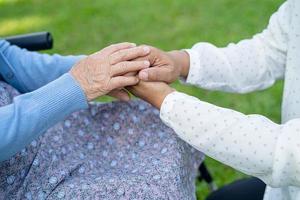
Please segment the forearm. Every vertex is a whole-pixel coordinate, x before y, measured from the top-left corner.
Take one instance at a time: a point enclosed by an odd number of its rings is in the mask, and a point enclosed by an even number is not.
[[[170,127],[184,140],[199,150],[211,157],[235,168],[247,174],[261,178],[268,184],[275,187],[286,186],[292,185],[296,186],[300,186],[300,177],[298,172],[300,158],[297,154],[299,147],[299,119],[295,120],[283,125],[278,125],[263,117],[258,115],[247,115],[231,110],[218,107],[201,101],[193,97],[179,93],[171,93],[164,101],[161,110],[161,119]]]
[[[243,41],[237,44],[231,45],[225,48],[218,48],[212,44],[204,43],[199,43],[190,50],[189,50],[191,66],[187,77],[186,82],[190,84],[196,85],[202,88],[210,90],[214,90],[237,93],[246,93],[258,90],[263,90],[273,85],[276,80],[283,78],[284,73],[285,61],[284,55],[280,53],[275,55],[275,53],[271,51],[267,51],[260,43],[261,39],[257,38],[255,39]],[[278,59],[275,63],[273,59],[266,58],[270,55],[272,55]]]
[[[2,69],[0,69],[4,79],[12,85],[21,92],[29,92],[39,88],[56,79],[65,73],[69,71],[72,66],[79,60],[85,56],[63,56],[56,54],[54,55],[42,54],[35,52],[31,52],[24,49],[20,49],[19,47],[11,45],[4,40],[0,40],[0,50],[2,65]],[[11,73],[2,73],[3,71]]]
[[[191,49],[184,51],[175,51],[167,52],[174,62],[175,68],[179,69],[181,77],[185,79],[187,83],[193,84],[205,89],[213,90],[217,90],[229,92],[244,93],[267,88],[272,85],[275,81],[283,76],[284,72],[284,60],[280,61],[277,63],[273,63],[265,58],[268,53],[263,50],[264,48],[260,43],[258,37],[251,40],[246,40],[234,45],[230,45],[225,48],[218,48],[211,44],[205,43],[199,43]],[[277,55],[277,58],[284,57]],[[268,67],[273,65],[273,69]],[[269,52],[269,54],[273,54],[273,52]]]
[[[288,34],[290,27],[290,7],[289,3],[284,3],[278,11],[271,18],[268,27],[261,33],[256,35],[250,39],[241,41],[236,44],[230,44],[224,48],[220,48],[208,43],[199,43],[195,45],[188,51],[190,56],[190,64],[189,73],[187,77],[187,82],[209,90],[217,90],[229,92],[244,93],[267,88],[273,85],[275,81],[284,77],[287,47],[289,39]]]
[[[75,80],[69,74],[65,74],[56,80],[33,92],[22,95],[15,98],[12,104],[0,108],[0,161],[7,159],[22,149],[34,139],[43,133],[49,128],[66,117],[73,112],[82,109],[87,108],[87,102],[84,94],[82,90]]]

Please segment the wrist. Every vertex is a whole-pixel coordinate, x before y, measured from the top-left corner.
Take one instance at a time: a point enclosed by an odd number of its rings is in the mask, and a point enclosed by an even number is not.
[[[92,99],[88,94],[87,90],[86,85],[82,79],[80,77],[76,71],[76,69],[75,71],[73,67],[69,73],[72,77],[78,84],[82,90],[85,95],[87,100],[89,101],[93,100]]]
[[[185,78],[187,77],[189,72],[190,60],[189,55],[186,51],[182,50],[175,50],[167,53],[171,58],[174,62],[175,68],[177,68],[180,74],[180,76]]]
[[[160,110],[161,108],[161,106],[165,98],[170,94],[175,91],[176,91],[176,90],[170,87],[167,88],[153,99],[152,104],[155,107]]]

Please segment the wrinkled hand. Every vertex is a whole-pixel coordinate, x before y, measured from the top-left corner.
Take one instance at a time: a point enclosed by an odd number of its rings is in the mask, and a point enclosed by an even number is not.
[[[133,76],[124,76],[124,74],[141,70],[149,67],[150,63],[145,59],[141,59],[137,61],[129,61],[140,57],[144,57],[150,53],[150,49],[146,47],[137,47],[130,43],[122,43],[118,44],[112,45],[102,50],[91,55],[80,61],[71,69],[70,73],[80,85],[89,101],[93,100],[98,97],[105,95],[114,90],[114,94],[118,93],[117,89],[123,88],[127,86],[136,85],[139,81],[138,77]]]
[[[139,74],[139,78],[144,81],[162,81],[167,83],[171,83],[173,82],[179,78],[179,76],[187,77],[189,68],[189,55],[184,51],[177,51],[165,52],[161,50],[154,47],[150,47],[151,51],[149,55],[148,54],[146,58],[150,61],[151,68],[145,69],[140,71]],[[145,58],[140,58],[136,60],[143,59]]]
[[[129,91],[134,95],[137,97],[138,97],[149,103],[155,107],[159,109],[160,109],[163,102],[167,95],[175,91],[173,88],[172,88],[167,84],[163,82],[148,82],[140,81],[138,84],[133,86],[127,87],[128,91]]]

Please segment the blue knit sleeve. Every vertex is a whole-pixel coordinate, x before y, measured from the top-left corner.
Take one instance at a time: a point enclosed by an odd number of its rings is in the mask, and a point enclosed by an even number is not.
[[[10,44],[4,40],[0,40],[0,73],[5,80],[7,82],[22,93],[30,92],[35,90],[58,78],[59,77],[70,70],[70,69],[76,62],[85,56],[62,56],[57,54],[51,55],[34,52],[29,51]]]
[[[65,118],[73,112],[78,110],[87,108],[88,106],[85,95],[78,84],[68,72],[54,81],[32,92],[18,96],[14,100],[12,104],[0,108],[0,161],[6,160],[22,149],[34,139],[35,139],[49,128]]]

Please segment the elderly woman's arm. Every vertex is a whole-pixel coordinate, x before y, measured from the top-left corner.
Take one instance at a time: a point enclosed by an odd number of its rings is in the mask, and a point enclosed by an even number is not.
[[[78,110],[87,108],[87,101],[83,91],[78,84],[70,74],[65,74],[56,80],[33,92],[22,95],[15,98],[12,104],[0,108],[0,161],[6,160],[11,156],[25,147],[29,143],[43,133],[49,128],[73,112]]]
[[[135,72],[150,66],[149,61],[129,61],[138,57],[148,55],[150,48],[136,47],[129,43],[120,43],[122,44],[113,45],[83,59],[71,68],[71,70],[55,80],[36,90],[15,98],[12,104],[0,108],[0,161],[6,160],[11,156],[25,147],[29,143],[43,133],[49,128],[69,115],[73,112],[88,107],[87,101],[91,101],[100,96],[107,94],[113,90],[127,86],[138,84],[138,78],[134,76],[122,76],[128,73]]]
[[[85,56],[63,56],[56,54],[53,55],[43,54],[35,52],[31,52],[13,45],[10,45],[6,40],[0,40],[0,73],[5,80],[10,84],[23,93],[32,91],[37,89],[56,79],[65,73],[69,71],[72,66],[78,61]]]

